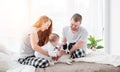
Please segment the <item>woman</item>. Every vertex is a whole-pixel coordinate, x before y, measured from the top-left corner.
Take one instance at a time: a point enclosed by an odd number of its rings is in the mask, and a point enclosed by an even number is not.
[[[20,51],[20,56],[21,56],[18,60],[19,63],[22,64],[27,65],[31,65],[37,68],[44,68],[48,66],[49,66],[49,64],[48,60],[44,59],[45,58],[36,57],[34,56],[34,52],[36,51],[43,54],[47,56],[55,56],[55,53],[53,52],[48,53],[48,52],[42,49],[42,46],[46,44],[47,43],[49,39],[49,35],[51,34],[52,30],[52,20],[46,16],[41,16],[39,20],[27,31],[26,32],[23,37],[22,43]]]

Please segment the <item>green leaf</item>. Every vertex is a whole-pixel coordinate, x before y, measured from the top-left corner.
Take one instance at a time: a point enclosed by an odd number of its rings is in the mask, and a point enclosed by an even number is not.
[[[87,44],[87,48],[90,48],[91,46],[91,44]]]
[[[95,41],[98,42],[102,41],[102,39],[98,39],[98,40]]]
[[[97,49],[105,48],[102,46],[100,45],[95,48]]]
[[[91,36],[87,39],[92,43],[96,43],[95,38],[90,35]]]
[[[97,45],[97,43],[93,43],[92,46],[96,47]]]
[[[88,40],[91,42],[87,44],[87,48],[94,47],[97,49],[99,49],[104,48],[104,47],[100,45],[98,46],[97,47],[97,43],[103,40],[101,39],[95,39],[95,36],[94,38],[91,34],[88,39]]]

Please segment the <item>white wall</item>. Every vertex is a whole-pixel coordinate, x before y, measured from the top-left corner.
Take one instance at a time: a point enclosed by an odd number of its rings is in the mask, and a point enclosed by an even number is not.
[[[120,55],[120,31],[119,33],[120,29],[120,7],[119,9],[120,5],[120,0],[109,0],[111,1],[110,4],[110,47],[111,49],[110,50],[111,54],[116,54]]]

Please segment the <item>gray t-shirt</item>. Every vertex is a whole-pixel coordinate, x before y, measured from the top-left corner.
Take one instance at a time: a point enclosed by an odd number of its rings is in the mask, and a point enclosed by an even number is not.
[[[39,41],[37,32],[35,27],[30,27],[30,28],[26,30],[23,34],[22,41],[21,42],[20,53],[20,57],[24,58],[25,57],[34,55],[34,51],[35,52],[32,48],[30,41],[30,36],[28,36],[32,33],[34,33],[36,37],[36,42],[38,42]]]
[[[86,46],[88,33],[86,29],[84,27],[80,26],[78,32],[74,34],[73,34],[71,29],[70,26],[67,26],[63,28],[63,38],[67,38],[66,39],[68,43],[73,43],[78,41],[79,40],[86,42],[85,43],[83,47],[82,47],[86,52]]]

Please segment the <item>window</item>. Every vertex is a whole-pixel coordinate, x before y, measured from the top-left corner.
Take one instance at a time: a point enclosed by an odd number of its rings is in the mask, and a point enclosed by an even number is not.
[[[13,51],[19,51],[20,37],[25,28],[35,23],[38,18],[42,15],[46,15],[50,17],[53,21],[53,31],[57,33],[61,36],[62,36],[62,28],[65,26],[70,25],[70,20],[71,16],[75,13],[80,13],[83,17],[82,26],[83,26],[88,30],[89,34],[94,36],[97,38],[104,38],[104,34],[103,11],[103,2],[104,0],[68,0],[32,0],[11,0],[8,2],[7,2],[4,0],[0,0],[0,35],[1,35],[0,38],[1,42],[5,44],[7,48]],[[104,45],[104,41],[102,44]],[[8,3],[7,5],[5,4]]]

